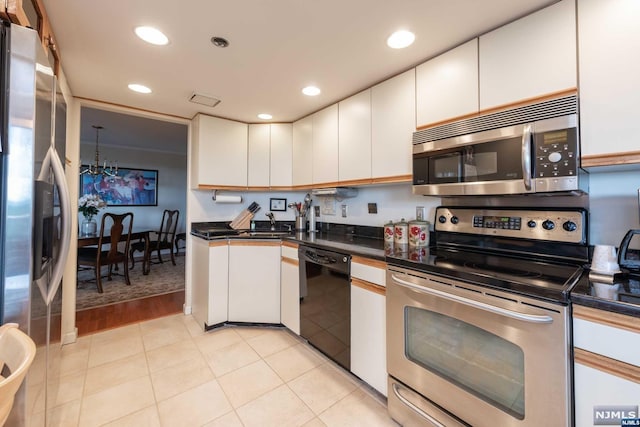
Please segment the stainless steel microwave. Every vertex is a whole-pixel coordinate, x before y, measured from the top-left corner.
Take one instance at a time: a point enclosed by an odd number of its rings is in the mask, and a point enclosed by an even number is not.
[[[587,192],[585,173],[580,167],[580,147],[576,113],[547,118],[533,107],[536,119],[542,115],[542,119],[428,141],[421,140],[424,136],[421,131],[414,134],[413,158],[413,194],[443,196],[486,195],[500,195],[561,192],[582,194]],[[458,129],[468,127],[469,123],[457,123]],[[430,135],[437,137],[438,133],[430,129]],[[479,126],[491,126],[490,122]]]

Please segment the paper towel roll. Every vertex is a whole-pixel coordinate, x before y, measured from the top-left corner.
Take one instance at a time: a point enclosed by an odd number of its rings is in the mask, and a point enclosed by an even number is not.
[[[241,203],[242,201],[242,197],[240,196],[224,195],[215,195],[211,198],[217,203]]]

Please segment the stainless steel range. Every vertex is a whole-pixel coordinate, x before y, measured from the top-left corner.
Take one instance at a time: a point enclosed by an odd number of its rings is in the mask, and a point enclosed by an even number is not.
[[[389,378],[389,414],[402,425],[463,426],[573,426],[570,291],[584,275],[582,267],[588,260],[587,233],[587,212],[582,209],[551,210],[492,208],[441,207],[436,210],[435,231],[435,247],[427,250],[400,251],[387,258],[387,359]]]

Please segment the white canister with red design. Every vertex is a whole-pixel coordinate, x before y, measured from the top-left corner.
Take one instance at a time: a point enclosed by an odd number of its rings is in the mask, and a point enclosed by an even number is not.
[[[394,241],[394,224],[391,220],[386,224],[384,226],[384,240],[385,244],[389,244],[393,245]]]
[[[394,243],[397,245],[404,245],[408,244],[408,233],[409,235],[408,224],[403,217],[401,221],[394,224]]]
[[[429,222],[425,221],[413,220],[408,223],[409,231],[408,236],[409,246],[414,247],[424,247],[428,246],[429,242]]]

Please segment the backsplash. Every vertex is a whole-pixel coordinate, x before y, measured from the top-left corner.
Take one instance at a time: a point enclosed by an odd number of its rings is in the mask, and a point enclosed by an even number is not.
[[[396,222],[403,218],[410,220],[415,218],[417,205],[425,207],[425,214],[428,221],[432,222],[436,207],[441,203],[440,198],[412,195],[410,183],[358,188],[358,196],[341,200],[334,200],[335,215],[321,214],[317,223],[354,224],[364,226],[381,227],[390,220]],[[302,202],[307,191],[269,193],[259,192],[231,192],[222,194],[242,195],[243,200],[240,204],[224,204],[216,203],[211,199],[212,191],[193,191],[190,206],[190,217],[192,221],[231,221],[254,200],[262,207],[255,215],[255,220],[266,220],[265,212],[269,212],[270,198],[283,198],[287,200],[287,204],[291,202]],[[295,221],[295,213],[291,208],[284,211],[273,211],[276,221]],[[328,202],[320,197],[315,197],[312,202],[312,206],[320,206],[322,212],[323,204]],[[377,203],[377,214],[368,213],[368,203]],[[347,217],[341,217],[341,204],[347,205]]]
[[[640,229],[638,198],[638,190],[640,186],[640,175],[636,169],[632,171],[590,173],[589,203],[590,219],[590,232],[589,241],[590,245],[603,244],[618,246],[629,229]]]

